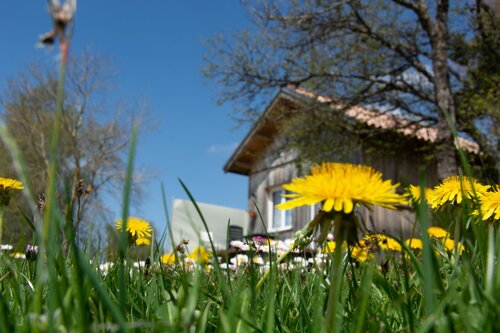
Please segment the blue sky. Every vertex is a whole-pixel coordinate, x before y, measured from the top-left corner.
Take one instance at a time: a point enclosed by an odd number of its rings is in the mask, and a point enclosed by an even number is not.
[[[131,212],[151,221],[162,230],[165,222],[161,199],[160,183],[164,182],[169,203],[173,197],[187,198],[178,182],[177,177],[183,180],[198,201],[213,204],[246,209],[247,201],[247,177],[224,173],[222,168],[235,147],[246,134],[248,127],[237,128],[229,115],[231,105],[216,106],[215,102],[216,96],[216,86],[202,76],[203,55],[205,51],[204,40],[218,33],[228,34],[249,26],[249,19],[244,9],[238,1],[217,0],[203,1],[183,1],[159,0],[149,1],[87,0],[78,2],[72,48],[73,53],[88,47],[105,56],[110,57],[118,72],[113,98],[125,97],[132,103],[145,100],[149,103],[149,119],[153,120],[154,126],[149,126],[141,132],[136,163],[139,167],[149,169],[154,176],[147,186],[147,195],[139,211]],[[0,38],[2,45],[0,56],[0,87],[4,86],[7,77],[13,77],[29,63],[35,60],[56,61],[56,49],[50,52],[35,47],[39,35],[51,29],[51,22],[46,9],[46,1],[25,0],[21,1],[3,1],[0,5]]]

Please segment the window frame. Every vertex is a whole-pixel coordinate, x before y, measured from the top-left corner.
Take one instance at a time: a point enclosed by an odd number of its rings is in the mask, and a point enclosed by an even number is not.
[[[280,226],[274,226],[274,214],[275,210],[274,195],[277,192],[283,192],[279,193],[281,200],[279,203],[285,202],[288,199],[281,196],[289,191],[284,190],[281,185],[279,186],[274,186],[269,188],[267,192],[268,221],[267,225],[269,232],[279,232],[288,231],[293,229],[293,210],[278,210],[280,213]],[[288,214],[290,221],[289,225],[286,224]]]

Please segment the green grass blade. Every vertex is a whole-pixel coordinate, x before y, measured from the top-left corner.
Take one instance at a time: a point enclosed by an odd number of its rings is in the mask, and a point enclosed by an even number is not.
[[[164,212],[165,213],[166,225],[168,232],[170,243],[171,248],[172,246],[172,250],[176,258],[176,262],[178,262],[178,255],[176,250],[176,246],[174,243],[174,241],[171,223],[169,216],[167,203],[165,191],[163,183],[161,185],[162,201]]]
[[[75,251],[76,262],[80,267],[82,273],[87,277],[89,281],[95,289],[96,292],[99,297],[99,299],[102,303],[110,312],[113,318],[119,326],[121,332],[128,332],[126,321],[124,315],[122,314],[123,310],[118,307],[109,297],[107,292],[104,287],[102,283],[96,275],[94,270],[90,266],[88,261],[80,251]]]
[[[361,291],[359,299],[357,302],[357,310],[353,322],[355,325],[353,331],[355,333],[360,333],[365,331],[365,326],[367,315],[368,305],[368,301],[370,294],[370,288],[372,283],[374,267],[370,263],[366,268],[362,277],[360,288]]]
[[[229,294],[227,286],[224,282],[225,280],[224,275],[216,257],[217,252],[212,239],[208,225],[195,199],[181,179],[178,180],[191,201],[195,208],[203,224],[208,236],[211,247],[212,252],[215,258],[212,260],[219,282],[219,286],[223,291],[225,297],[224,298],[226,301],[229,297]]]
[[[496,259],[495,249],[494,227],[490,224],[488,227],[488,234],[486,262],[487,262],[486,268],[485,287],[485,293],[488,295],[492,295],[494,290],[494,284],[495,270],[498,270],[498,263],[496,263],[497,257]]]
[[[426,315],[429,316],[434,312],[436,303],[435,290],[435,286],[436,266],[435,268],[436,261],[434,255],[433,249],[427,230],[429,226],[429,219],[427,209],[427,203],[425,197],[425,189],[426,179],[424,174],[421,174],[420,181],[421,201],[417,208],[417,214],[420,224],[422,232],[423,250],[423,284],[424,300]]]
[[[126,273],[128,252],[128,241],[127,222],[129,214],[130,199],[133,183],[133,171],[139,127],[137,123],[133,126],[131,137],[127,167],[125,178],[122,206],[122,214],[121,218],[122,224],[122,231],[120,236],[119,247],[118,279],[118,283],[120,290],[119,294],[120,306],[123,312],[126,309],[128,296],[127,289],[128,271]]]

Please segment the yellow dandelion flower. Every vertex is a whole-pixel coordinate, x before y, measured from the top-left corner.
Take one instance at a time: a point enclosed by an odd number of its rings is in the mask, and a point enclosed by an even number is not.
[[[423,241],[417,238],[410,238],[405,240],[405,245],[406,245],[411,249],[418,250],[422,250],[423,248]]]
[[[421,188],[418,186],[413,185],[409,185],[409,186],[406,190],[406,192],[409,197],[411,202],[419,204],[421,200]],[[425,188],[424,191],[425,198],[428,203],[428,201],[432,194],[432,189],[428,188]]]
[[[151,237],[152,228],[149,222],[139,218],[130,216],[127,220],[126,227],[127,232],[134,238],[140,239],[141,238],[147,238]],[[122,231],[122,221],[118,220],[116,223],[116,228],[118,231]]]
[[[460,253],[461,255],[462,251],[463,253],[464,247],[460,242],[456,242],[453,240],[449,238],[442,240],[442,243],[445,249],[451,252],[456,248],[459,254]]]
[[[370,247],[371,244],[370,241],[363,239],[362,239],[358,241],[357,246],[362,247],[360,248]]]
[[[321,249],[321,252],[324,253],[332,253],[335,251],[336,247],[336,242],[334,241],[327,241],[323,246]],[[348,249],[347,248],[347,242],[344,241],[342,244],[342,250]]]
[[[161,258],[161,263],[167,265],[174,265],[176,261],[175,260],[175,255],[172,253],[166,253],[168,254],[164,254]]]
[[[474,191],[479,198],[484,195],[490,187],[489,185],[481,185],[476,179],[469,177],[450,176],[442,181],[442,183],[433,188],[428,201],[432,208],[435,209],[441,207],[447,202],[460,204],[463,200],[464,197],[470,199],[474,198]]]
[[[481,210],[482,216],[482,220],[486,220],[492,217],[495,220],[500,220],[500,187],[496,187],[492,192],[487,192],[482,196],[479,199]],[[477,210],[473,212],[473,215],[478,216],[480,211]]]
[[[387,208],[394,209],[396,205],[407,203],[406,199],[394,191],[400,184],[394,184],[389,180],[383,181],[381,173],[368,166],[337,163],[324,163],[319,165],[313,166],[311,174],[302,178],[293,179],[291,183],[284,185],[283,188],[294,193],[283,195],[291,199],[277,206],[280,209],[290,209],[301,206],[307,205],[307,206],[323,202],[322,209],[326,212],[334,211],[341,212],[348,214],[352,212],[355,205],[362,204],[366,206],[377,205]]]
[[[324,253],[332,253],[334,252],[336,247],[336,243],[333,241],[329,241],[323,246],[322,251]]]
[[[135,242],[135,244],[139,246],[142,245],[149,245],[151,244],[151,240],[149,238],[141,237],[142,238],[137,238]]]
[[[394,239],[390,237],[386,237],[379,241],[379,246],[384,250],[396,251],[400,252],[402,251],[401,244]]]
[[[401,252],[402,250],[401,245],[394,239],[388,236],[380,234],[373,234],[371,235],[365,236],[365,240],[369,242],[376,242],[379,248],[380,248],[385,251],[396,251]]]
[[[16,190],[21,190],[23,189],[23,185],[22,182],[18,181],[18,180],[0,177],[0,189],[11,190],[11,189]]]
[[[430,237],[441,239],[446,238],[450,239],[449,238],[451,237],[449,233],[445,230],[439,227],[438,227],[433,226],[428,228],[428,233]]]
[[[353,258],[360,262],[364,262],[373,258],[373,253],[368,251],[367,250],[366,248],[358,246],[354,246],[352,249],[351,254],[352,258]]]
[[[0,207],[5,207],[9,205],[11,197],[10,194],[10,190],[19,190],[23,189],[23,184],[19,181],[14,179],[4,178],[0,177]]]
[[[204,264],[208,262],[210,257],[210,252],[209,252],[203,247],[196,247],[187,257],[187,258]]]
[[[9,254],[12,258],[17,259],[26,259],[26,254],[22,252],[14,252]]]

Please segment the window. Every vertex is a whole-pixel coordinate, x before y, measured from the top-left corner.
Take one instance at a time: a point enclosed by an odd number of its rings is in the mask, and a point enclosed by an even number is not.
[[[292,228],[292,210],[280,210],[276,208],[276,205],[283,203],[288,199],[282,196],[284,194],[289,192],[279,188],[269,191],[269,210],[270,214],[269,219],[269,227],[270,231],[274,231],[287,230]]]
[[[242,241],[243,239],[243,228],[239,226],[233,225],[229,225],[229,241],[238,240],[238,241]]]
[[[314,204],[316,205],[310,205],[309,208],[310,209],[309,214],[309,220],[311,220],[315,218],[320,209],[318,204]]]

